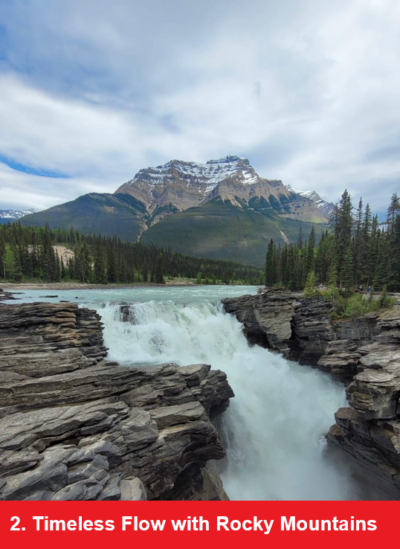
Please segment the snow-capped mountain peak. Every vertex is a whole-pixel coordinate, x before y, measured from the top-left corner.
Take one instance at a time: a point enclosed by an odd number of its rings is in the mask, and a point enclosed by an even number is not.
[[[163,165],[140,170],[132,180],[128,181],[126,185],[131,186],[145,180],[151,189],[161,186],[176,182],[179,179],[184,180],[188,186],[202,186],[206,184],[205,189],[201,189],[206,193],[210,192],[219,183],[225,179],[234,176],[242,180],[243,183],[250,184],[257,182],[259,178],[247,159],[234,156],[229,156],[216,160],[209,160],[205,164],[194,162],[188,162],[177,160],[172,160]]]
[[[220,200],[239,208],[250,204],[268,204],[272,210],[282,210],[282,215],[291,216],[295,219],[310,217],[326,222],[325,212],[327,204],[316,194],[300,193],[289,187],[285,187],[280,180],[270,180],[260,177],[251,165],[248,159],[237,156],[226,156],[226,157],[208,161],[204,163],[171,160],[165,164],[140,170],[131,180],[119,187],[115,194],[128,194],[144,205],[151,219],[151,223],[156,223],[165,217],[187,209],[199,206],[211,201]],[[292,202],[289,196],[295,192]],[[299,211],[302,205],[304,211]]]

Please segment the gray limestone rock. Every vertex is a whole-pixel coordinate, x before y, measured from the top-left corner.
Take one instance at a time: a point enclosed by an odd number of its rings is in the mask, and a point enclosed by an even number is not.
[[[224,458],[224,452],[217,432],[211,422],[209,414],[221,413],[228,405],[233,393],[223,372],[212,370],[209,365],[191,365],[181,368],[174,364],[162,364],[153,368],[127,368],[106,360],[100,318],[96,313],[69,303],[53,304],[1,305],[0,317],[0,500],[139,500],[161,498],[171,490],[184,470],[192,465],[202,469],[207,460]]]

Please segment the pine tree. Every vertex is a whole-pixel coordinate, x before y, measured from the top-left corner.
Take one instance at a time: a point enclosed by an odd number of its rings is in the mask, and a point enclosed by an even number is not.
[[[94,263],[94,282],[97,284],[106,284],[107,280],[104,255],[100,240],[96,244],[95,248]]]
[[[354,277],[356,285],[360,284],[362,277],[361,268],[364,250],[363,249],[363,220],[364,216],[362,199],[361,197],[357,211],[356,218],[355,232],[353,242],[354,271]]]
[[[165,283],[163,273],[162,267],[161,258],[158,258],[155,270],[155,282],[159,284],[163,284]],[[208,283],[208,278],[207,281],[206,283]]]
[[[297,245],[300,250],[303,248],[303,238],[302,225],[300,222],[298,237],[297,241]]]
[[[342,266],[342,285],[346,292],[351,292],[353,289],[354,276],[353,271],[354,266],[353,261],[353,257],[352,252],[350,244],[346,249],[345,253]]]
[[[368,263],[367,269],[368,275],[367,281],[366,282],[368,286],[370,283],[374,284],[376,271],[378,263],[379,258],[380,240],[380,234],[378,221],[378,217],[374,216],[372,220],[371,233],[367,247]]]
[[[336,288],[337,286],[338,277],[336,261],[333,261],[330,266],[328,274],[328,282],[330,287]]]
[[[344,278],[345,276],[348,283],[349,279],[348,264],[345,265],[345,258],[346,254],[349,255],[349,248],[351,244],[352,228],[353,224],[352,213],[352,205],[351,198],[347,190],[345,190],[339,203],[337,221],[337,235],[335,255],[340,286],[345,286],[345,282]],[[352,265],[351,270],[353,271],[355,265]]]
[[[266,256],[265,273],[265,285],[268,287],[273,286],[277,282],[276,277],[276,260],[275,253],[276,255],[275,245],[273,239],[271,239],[268,248]]]
[[[394,193],[391,198],[391,202],[388,208],[387,217],[388,231],[391,235],[394,232],[394,228],[396,219],[400,213],[400,197],[398,197],[397,193]]]
[[[294,245],[289,245],[288,252],[288,265],[287,269],[288,285],[287,283],[288,289],[293,290],[295,289],[295,282],[296,260],[296,251]]]
[[[107,281],[110,283],[116,283],[118,279],[117,276],[117,272],[116,257],[114,251],[113,245],[109,245],[107,251]]]
[[[400,292],[400,212],[399,212],[393,223],[393,237],[390,244],[390,253],[392,260],[392,266],[393,278],[391,286],[392,291]]]
[[[390,278],[390,268],[391,270],[390,261],[390,251],[388,239],[384,237],[381,242],[379,252],[378,260],[373,281],[374,289],[380,292],[384,286],[387,286],[388,279]]]
[[[290,278],[288,267],[288,247],[286,246],[282,249],[281,258],[281,280],[284,286],[287,286],[288,282],[289,282]]]
[[[314,255],[315,241],[315,234],[314,225],[311,230],[311,231],[308,243],[307,256],[307,266],[306,268],[307,276],[311,271],[314,272],[314,271],[315,263]],[[315,277],[315,273],[314,273],[314,277]]]

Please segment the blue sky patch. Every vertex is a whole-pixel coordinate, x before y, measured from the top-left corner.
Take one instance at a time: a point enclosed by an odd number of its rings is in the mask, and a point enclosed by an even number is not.
[[[17,171],[23,172],[28,174],[45,177],[56,178],[60,178],[64,179],[69,178],[69,175],[60,172],[38,168],[34,168],[30,166],[22,164],[22,163],[15,161],[0,153],[0,162]]]

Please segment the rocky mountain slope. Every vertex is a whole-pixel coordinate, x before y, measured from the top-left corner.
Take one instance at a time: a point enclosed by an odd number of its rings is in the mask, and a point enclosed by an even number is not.
[[[258,266],[263,263],[267,243],[272,237],[278,244],[296,240],[301,223],[305,236],[310,232],[312,224],[316,224],[317,235],[327,222],[333,205],[325,202],[316,194],[298,193],[278,180],[267,180],[258,175],[247,159],[231,156],[217,160],[211,160],[204,164],[173,160],[164,165],[140,170],[133,179],[122,185],[114,195],[89,194],[69,203],[23,218],[23,224],[43,225],[47,222],[52,228],[73,226],[84,233],[116,234],[125,240],[135,241],[140,238],[147,243],[152,243],[190,255],[217,259],[227,259]]]
[[[244,325],[244,330],[250,342],[259,344],[281,353],[288,358],[319,368],[345,383],[349,407],[339,409],[335,416],[336,423],[332,426],[327,436],[331,448],[337,449],[351,460],[357,476],[380,498],[400,499],[400,429],[399,408],[400,386],[400,313],[398,305],[392,311],[381,314],[373,313],[354,319],[331,321],[332,304],[320,298],[306,299],[302,294],[282,291],[264,291],[258,295],[224,299],[225,310],[235,315]]]
[[[326,201],[321,198],[317,192],[312,190],[305,191],[295,190],[292,186],[288,185],[285,187],[290,191],[300,195],[305,198],[312,200],[316,206],[324,216],[329,220],[333,212],[334,204]]]
[[[162,166],[140,170],[133,179],[121,186],[116,192],[129,194],[145,204],[151,216],[151,225],[174,213],[203,205],[218,198],[242,210],[244,204],[251,205],[256,201],[268,203],[270,207],[286,217],[304,221],[327,222],[328,216],[321,210],[322,203],[317,205],[314,197],[304,196],[289,187],[285,187],[281,181],[264,179],[257,174],[247,159],[234,156],[229,156],[216,160],[211,160],[204,164],[173,160]]]

